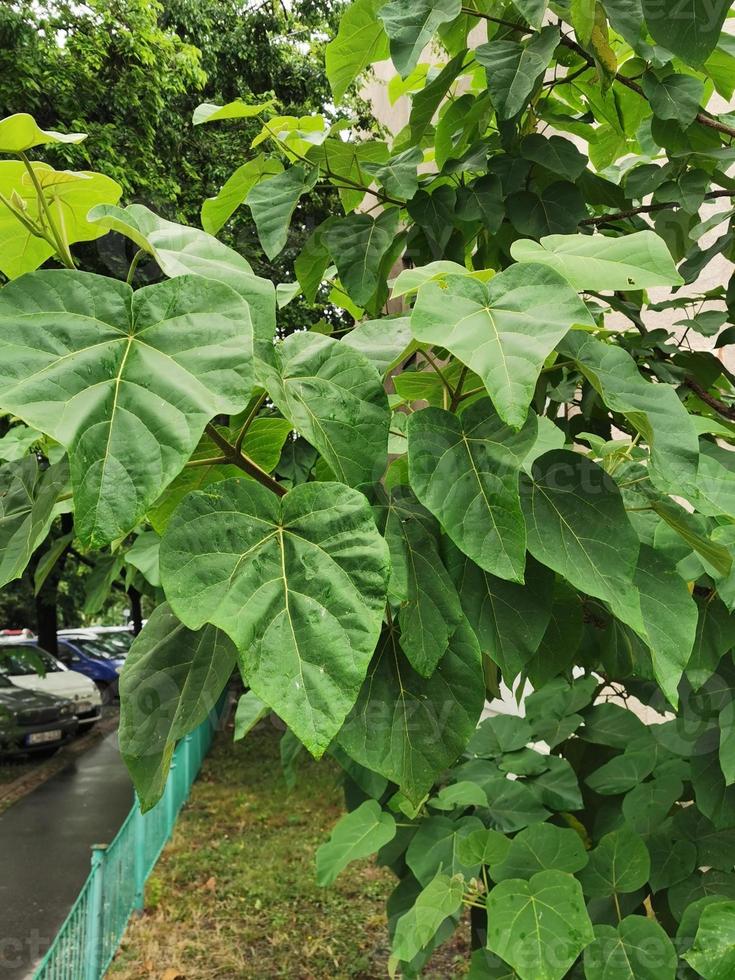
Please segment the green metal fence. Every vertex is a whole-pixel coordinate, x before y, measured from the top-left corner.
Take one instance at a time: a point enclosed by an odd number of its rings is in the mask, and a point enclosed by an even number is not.
[[[115,955],[132,912],[142,909],[145,883],[174,828],[179,811],[188,796],[227,704],[225,694],[207,720],[177,745],[162,800],[149,812],[142,814],[136,802],[110,846],[96,845],[92,851],[91,871],[75,903],[51,946],[34,975],[34,980],[100,980]]]

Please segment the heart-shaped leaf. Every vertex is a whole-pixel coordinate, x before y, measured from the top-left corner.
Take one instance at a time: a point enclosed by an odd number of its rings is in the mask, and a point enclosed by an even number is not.
[[[207,422],[216,414],[237,412],[246,406],[252,385],[252,339],[248,306],[238,294],[224,284],[186,276],[137,291],[122,283],[88,273],[63,270],[33,273],[5,287],[0,293],[0,406],[61,443],[69,451],[77,535],[86,544],[99,547],[129,532],[164,488],[182,468],[196,446]]]
[[[486,285],[468,277],[448,276],[443,284],[429,283],[421,287],[412,316],[412,329],[417,340],[446,348],[480,376],[501,419],[517,429],[524,423],[543,363],[556,345],[574,324],[594,325],[590,312],[566,280],[552,269],[531,263],[513,266],[495,277]]]
[[[86,133],[61,133],[56,131],[40,129],[32,115],[25,113],[17,113],[0,120],[0,153],[19,154],[35,146],[53,143],[78,143],[86,139]]]
[[[387,546],[378,533],[367,500],[359,493],[335,482],[298,485],[281,500],[255,482],[233,478],[186,497],[169,522],[161,547],[161,571],[166,595],[177,615],[194,630],[210,622],[229,633],[239,650],[243,672],[254,692],[277,712],[314,755],[321,755],[334,737],[357,697],[381,629],[389,568]]]
[[[333,829],[329,841],[320,846],[316,854],[316,872],[318,884],[325,886],[332,884],[340,873],[350,862],[368,857],[394,838],[396,831],[396,823],[392,815],[382,810],[378,802],[373,799],[364,801],[360,806],[343,816]]]

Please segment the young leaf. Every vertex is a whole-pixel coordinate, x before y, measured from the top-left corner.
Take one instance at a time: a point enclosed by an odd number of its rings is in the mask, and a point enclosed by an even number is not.
[[[251,210],[258,232],[259,239],[268,258],[275,259],[286,245],[291,218],[301,196],[313,187],[318,173],[313,169],[307,170],[303,165],[296,165],[280,173],[257,182],[249,192],[246,201]]]
[[[99,547],[131,531],[194,450],[207,422],[216,414],[237,412],[246,406],[252,384],[252,336],[248,305],[230,286],[190,275],[134,291],[127,285],[88,273],[64,270],[33,273],[0,291],[0,405],[60,442],[69,450],[78,537],[86,544]]]
[[[180,618],[194,630],[209,622],[228,632],[238,648],[244,673],[255,693],[274,709],[315,756],[323,754],[355,701],[380,632],[389,570],[387,547],[377,531],[366,498],[341,484],[316,483],[297,486],[281,500],[253,481],[233,479],[186,497],[170,521],[161,545],[161,571],[167,598]],[[206,562],[196,557],[207,552]]]
[[[387,59],[389,55],[389,42],[378,13],[387,0],[354,0],[341,17],[337,36],[327,45],[325,59],[327,76],[336,102],[340,102],[351,84],[370,64]]]
[[[522,980],[560,980],[585,947],[595,939],[579,883],[570,875],[554,869],[537,873],[530,880],[510,879],[496,885],[489,894],[487,900],[488,924],[487,946],[513,967]]]
[[[5,585],[21,576],[36,549],[46,538],[54,516],[54,507],[68,480],[68,467],[65,461],[41,472],[36,455],[29,455],[0,466],[0,587]]]
[[[601,467],[576,453],[565,450],[556,450],[545,454],[534,463],[532,480],[522,479],[522,500],[527,523],[529,551],[541,562],[556,571],[585,593],[614,602],[621,587],[632,582],[637,563],[639,548],[638,537],[628,519],[617,487]]]
[[[341,283],[352,300],[360,307],[365,307],[378,289],[382,262],[394,241],[397,228],[398,210],[394,208],[384,211],[377,219],[362,213],[348,216],[338,223],[331,225],[323,232],[322,239],[338,269]]]
[[[119,737],[121,753],[133,779],[144,811],[152,808],[162,795],[176,742],[201,724],[213,709],[235,666],[236,650],[229,638],[213,626],[194,631],[187,629],[176,617],[167,603],[162,603],[153,613],[130,649],[120,679],[121,712]]]
[[[239,699],[234,720],[234,741],[242,740],[256,725],[260,721],[270,713],[270,708],[251,690],[247,690]]]
[[[485,285],[469,277],[448,276],[444,284],[429,282],[421,288],[412,315],[412,329],[417,340],[446,348],[480,376],[501,419],[515,428],[520,428],[525,421],[539,375],[545,360],[573,324],[594,324],[591,315],[576,293],[558,273],[539,265],[512,266]]]
[[[78,143],[86,139],[87,134],[81,133],[62,133],[50,130],[42,130],[31,115],[26,113],[17,113],[0,120],[0,153],[7,154],[19,154],[35,146],[59,143]]]
[[[444,920],[455,913],[460,909],[464,893],[464,879],[460,876],[450,877],[439,872],[434,879],[423,889],[412,908],[400,918],[397,924],[392,944],[393,955],[401,961],[411,961],[423,947],[429,944]]]
[[[397,70],[404,79],[416,68],[421,52],[430,41],[440,25],[456,19],[461,11],[461,0],[391,0],[380,9],[379,14],[390,41],[390,52],[392,60]]]
[[[273,107],[275,103],[273,99],[259,104],[247,104],[239,98],[222,106],[210,103],[202,103],[194,110],[192,122],[194,126],[212,122],[234,119],[252,118]]]
[[[559,40],[559,32],[557,27],[544,27],[540,32],[524,43],[502,40],[495,40],[479,46],[475,51],[476,60],[487,69],[487,85],[499,120],[512,119],[524,108],[536,85],[547,69]]]
[[[397,783],[405,795],[413,802],[420,801],[442,771],[457,759],[474,730],[484,703],[484,690],[480,651],[474,636],[467,626],[461,625],[450,640],[448,650],[431,678],[426,679],[414,672],[401,652],[397,628],[388,628],[384,632],[359,697],[338,738],[339,744],[357,762]]]
[[[329,841],[320,846],[316,854],[316,871],[317,883],[322,886],[331,885],[350,862],[369,857],[394,838],[396,831],[396,824],[392,815],[382,810],[377,800],[366,800],[360,806],[343,816],[332,830]]]
[[[520,431],[516,432],[501,422],[488,399],[483,398],[471,405],[460,417],[439,409],[431,408],[411,414],[407,426],[409,471],[412,487],[421,501],[434,515],[457,546],[480,567],[498,577],[523,582],[526,550],[525,524],[519,499],[519,482],[522,463],[537,437],[536,415],[532,415]]]
[[[276,350],[277,369],[269,373],[268,391],[276,406],[322,455],[338,480],[352,486],[375,483],[383,476],[387,462],[387,449],[390,420],[387,397],[378,373],[364,356],[348,346],[322,335],[302,332],[290,335]]]

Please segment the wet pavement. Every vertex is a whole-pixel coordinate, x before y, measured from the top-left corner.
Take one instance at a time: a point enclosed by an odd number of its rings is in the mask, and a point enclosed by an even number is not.
[[[132,805],[133,795],[130,780],[118,752],[117,736],[114,731],[35,790],[0,815],[0,980],[26,980],[50,944],[73,904],[89,872],[91,844],[111,842]]]

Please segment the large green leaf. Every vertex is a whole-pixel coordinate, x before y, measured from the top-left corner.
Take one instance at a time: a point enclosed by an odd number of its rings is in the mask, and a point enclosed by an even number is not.
[[[135,640],[126,659],[120,679],[121,712],[119,734],[121,753],[131,773],[143,810],[151,809],[162,795],[176,742],[201,724],[213,709],[231,674],[236,661],[236,650],[229,637],[211,625],[194,632],[181,624],[167,603],[163,603],[152,614],[141,633]]]
[[[302,195],[312,189],[318,172],[298,164],[274,176],[262,179],[251,188],[245,201],[251,210],[261,244],[268,258],[273,259],[282,251],[286,244],[292,215]]]
[[[396,824],[392,815],[382,810],[378,802],[371,799],[364,802],[358,807],[342,817],[332,830],[329,841],[319,847],[316,854],[316,875],[318,884],[325,886],[332,884],[340,873],[350,862],[368,857],[394,838],[396,831]]]
[[[238,648],[244,675],[253,691],[285,720],[291,729],[315,755],[323,754],[355,701],[379,635],[383,615],[389,567],[387,547],[376,529],[367,500],[357,492],[335,483],[302,484],[293,489],[281,500],[253,481],[233,479],[187,496],[170,521],[161,545],[161,573],[167,597],[178,616],[194,630],[209,622],[228,632]]]
[[[511,254],[516,261],[547,264],[561,274],[578,290],[609,291],[616,290],[627,291],[662,286],[681,285],[683,281],[678,273],[664,240],[651,230],[615,237],[601,235],[554,235],[542,238],[540,242],[522,239],[512,243]]]
[[[258,181],[280,173],[283,168],[279,161],[261,154],[237,168],[214,197],[208,198],[202,203],[201,214],[202,226],[205,232],[214,235],[221,229],[235,211],[246,199],[250,191]]]
[[[43,196],[54,218],[64,229],[64,238],[68,244],[98,239],[105,231],[86,219],[89,208],[102,203],[116,204],[122,192],[120,185],[106,175],[90,172],[57,171],[45,163],[33,162],[31,166],[43,190]],[[0,240],[4,244],[0,252],[0,270],[11,280],[39,267],[55,252],[54,246],[45,240],[32,234],[3,204],[0,208]],[[41,215],[37,193],[24,164],[19,161],[0,161],[0,194],[10,200],[16,200],[26,218],[37,223]]]
[[[735,901],[721,901],[707,905],[702,912],[693,946],[682,956],[704,980],[731,980],[735,966]]]
[[[500,861],[490,863],[490,874],[493,880],[497,882],[511,878],[529,878],[540,871],[547,870],[555,870],[572,874],[584,868],[588,861],[588,856],[579,834],[574,829],[564,829],[548,823],[538,823],[520,831],[512,840],[510,846]]]
[[[412,316],[412,329],[417,340],[445,347],[480,376],[502,421],[518,429],[524,423],[539,375],[545,360],[573,324],[593,325],[590,313],[566,280],[553,270],[539,265],[511,266],[485,285],[469,277],[448,276],[443,284],[431,282],[421,287]]]
[[[387,448],[390,419],[387,398],[378,372],[361,353],[328,337],[313,333],[299,333],[290,335],[276,350],[277,370],[272,371],[268,383],[269,394],[279,409],[322,455],[336,477],[342,482],[355,486],[380,481],[387,463]]]
[[[528,549],[534,557],[563,576],[584,593],[614,602],[621,588],[632,583],[638,559],[639,545],[638,537],[628,519],[618,489],[604,470],[592,461],[568,450],[552,450],[534,462],[532,480],[524,479],[522,496],[528,531]]]
[[[272,361],[272,351],[276,322],[275,290],[271,282],[254,274],[248,262],[238,253],[199,229],[175,223],[162,218],[142,205],[133,204],[123,208],[104,206],[96,207],[89,214],[90,221],[102,228],[112,230],[124,235],[153,257],[165,275],[170,278],[191,274],[225,283],[241,295],[249,304],[254,337],[254,350],[257,358],[268,362]]]
[[[7,154],[17,154],[22,153],[35,146],[57,143],[78,143],[87,138],[85,133],[61,133],[56,131],[40,129],[32,115],[25,113],[16,113],[0,120],[0,153]]]
[[[68,467],[64,461],[42,472],[35,455],[27,455],[19,459],[0,466],[0,588],[21,576],[36,549],[46,537],[54,515],[54,506],[68,479]]]
[[[657,117],[666,120],[677,120],[684,130],[693,123],[699,111],[704,93],[704,83],[701,79],[683,74],[669,73],[658,79],[652,72],[646,72],[641,79],[641,86]]]
[[[445,560],[460,597],[465,616],[475,633],[481,648],[500,668],[506,681],[511,682],[524,671],[541,644],[550,621],[554,589],[553,572],[528,557],[525,571],[525,585],[516,584],[493,576],[480,568],[457,548],[445,548]]]
[[[587,213],[584,197],[576,185],[570,181],[559,180],[537,191],[522,190],[508,196],[505,203],[508,219],[519,234],[536,238],[573,232]]]
[[[355,0],[346,10],[341,18],[337,35],[327,46],[325,55],[327,76],[336,102],[340,102],[351,83],[372,63],[387,59],[389,55],[389,42],[382,23],[377,13],[387,0]]]
[[[633,358],[620,347],[604,343],[579,331],[575,331],[566,336],[559,347],[560,354],[573,360],[612,411],[624,414],[645,439],[651,450],[651,479],[661,490],[681,493],[695,493],[699,456],[697,432],[691,417],[682,404],[673,386],[661,383],[655,384],[646,381],[640,373]]]
[[[403,961],[410,961],[419,953],[421,949],[429,944],[445,919],[454,914],[461,908],[464,891],[464,879],[460,876],[450,877],[439,872],[434,879],[422,890],[412,908],[398,920],[393,938],[392,947],[393,953],[396,958]]]
[[[628,827],[624,825],[621,829],[613,831],[603,837],[598,845],[590,854],[589,864],[579,873],[586,895],[596,897],[603,897],[635,891],[647,882],[650,871],[650,858],[645,844],[641,837]]]
[[[364,321],[342,339],[342,344],[360,352],[371,361],[381,374],[386,374],[412,352],[415,346],[408,316],[396,316]]]
[[[397,783],[407,797],[416,803],[422,799],[440,773],[458,758],[474,730],[484,703],[484,688],[480,652],[473,634],[468,627],[461,625],[450,640],[449,647],[432,678],[424,679],[412,669],[401,650],[397,627],[387,628],[384,632],[357,702],[338,737],[339,744],[355,761]]]
[[[475,816],[464,816],[457,820],[441,815],[434,815],[421,821],[406,850],[406,863],[417,880],[422,885],[427,885],[439,870],[451,875],[462,874],[468,879],[479,872],[479,862],[475,856],[473,848],[467,848],[466,844],[473,835],[483,832],[483,823]]]
[[[584,950],[584,973],[586,980],[674,980],[677,969],[677,953],[671,940],[658,922],[641,915],[629,915],[615,927],[610,925],[595,925],[595,941]]]
[[[409,415],[407,427],[409,470],[412,487],[421,501],[435,516],[455,544],[479,566],[497,577],[523,582],[526,548],[525,523],[520,504],[519,483],[522,464],[537,435],[536,416],[532,414],[518,433],[501,422],[488,398],[473,403],[460,417],[433,407]]]
[[[656,0],[641,0],[643,13],[650,33],[654,40],[689,64],[700,66],[714,50],[718,42],[724,21],[731,6],[729,0],[688,0],[671,9]]]
[[[194,111],[192,121],[193,125],[200,125],[206,123],[235,119],[252,118],[271,108],[274,104],[274,99],[258,104],[247,104],[239,98],[224,105],[219,105],[211,103],[203,103],[197,106]]]
[[[77,535],[86,544],[98,546],[120,537],[133,528],[163,489],[181,469],[196,446],[207,422],[216,414],[237,412],[246,406],[252,384],[252,336],[248,306],[236,292],[223,283],[185,276],[136,291],[124,284],[92,274],[65,270],[33,273],[5,287],[0,293],[0,405],[58,441],[69,450]]]
[[[321,237],[338,269],[341,283],[351,299],[360,307],[364,307],[374,295],[380,283],[380,272],[383,259],[393,244],[397,228],[398,210],[394,208],[383,212],[377,219],[363,213],[350,215],[328,227]]]
[[[487,899],[488,924],[487,947],[515,968],[520,980],[560,980],[585,947],[594,940],[592,925],[586,910],[580,886],[574,877],[561,871],[547,870],[535,874],[530,880],[510,879],[496,885],[490,892]]]
[[[422,51],[429,42],[440,25],[456,19],[461,11],[461,0],[391,0],[380,9],[379,15],[390,40],[390,52],[393,63],[402,77],[407,77],[416,66]]]
[[[459,596],[438,554],[432,519],[423,509],[407,487],[395,487],[385,504],[383,533],[391,552],[390,598],[401,603],[399,614],[401,647],[414,669],[424,677],[430,677],[446,651],[450,639],[463,617]]]
[[[499,120],[511,119],[524,108],[536,85],[543,75],[559,42],[559,32],[557,27],[545,27],[529,41],[522,43],[504,40],[495,40],[478,47],[475,51],[476,60],[487,69],[488,88]]]

